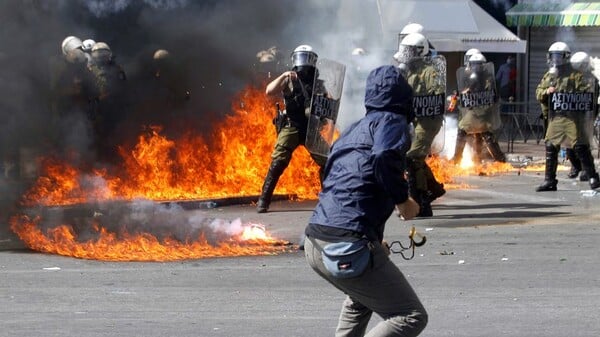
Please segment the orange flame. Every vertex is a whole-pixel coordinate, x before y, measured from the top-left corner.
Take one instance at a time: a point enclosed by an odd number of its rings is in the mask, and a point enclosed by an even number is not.
[[[248,88],[239,96],[239,102],[233,108],[233,114],[226,117],[215,129],[209,142],[202,137],[187,132],[180,139],[171,140],[160,134],[160,128],[152,126],[147,134],[139,136],[138,143],[130,151],[120,147],[120,153],[123,158],[123,173],[117,176],[98,170],[86,175],[76,168],[66,163],[48,159],[44,161],[44,174],[24,197],[25,205],[66,205],[96,200],[144,198],[154,200],[176,200],[212,198],[230,196],[245,196],[259,194],[268,168],[276,137],[272,122],[274,102],[256,88]],[[319,190],[318,168],[306,150],[302,147],[296,151],[290,164],[279,181],[275,193],[295,195],[300,199],[316,198]]]
[[[246,226],[242,234],[233,236],[227,241],[212,246],[203,236],[194,241],[184,243],[169,237],[160,240],[151,234],[145,233],[140,234],[112,233],[96,224],[92,226],[97,234],[97,239],[79,242],[76,234],[70,226],[63,225],[47,230],[45,234],[40,228],[40,218],[30,219],[26,216],[10,218],[11,227],[25,244],[32,249],[43,252],[86,259],[94,259],[110,261],[167,261],[213,257],[252,255],[270,255],[285,252],[291,250],[290,246],[285,241],[274,239],[264,231],[260,231],[257,226]]]
[[[232,108],[232,113],[224,118],[207,138],[186,131],[179,139],[169,139],[161,133],[161,127],[150,127],[145,134],[139,136],[137,144],[131,148],[121,147],[122,167],[115,171],[99,170],[85,171],[81,168],[50,158],[43,159],[42,174],[33,187],[22,198],[23,206],[61,206],[111,200],[132,200],[138,198],[153,200],[184,200],[256,195],[260,193],[262,184],[270,163],[270,157],[276,138],[272,121],[275,103],[259,89],[248,87],[240,94]],[[11,217],[11,228],[30,248],[40,251],[81,258],[117,261],[161,261],[223,256],[274,254],[288,250],[289,246],[269,235],[263,226],[254,224],[246,225],[242,231],[215,245],[208,242],[202,235],[188,242],[184,242],[168,237],[160,239],[149,233],[136,234],[111,232],[94,221],[95,240],[82,241],[70,225],[57,222],[52,229],[41,230],[42,219],[21,215]],[[295,195],[300,199],[316,199],[319,189],[318,167],[305,149],[301,147],[294,153],[292,161],[279,181],[275,193]],[[436,155],[427,159],[437,179],[448,187],[455,176],[484,172],[489,174],[510,171],[510,165],[497,163],[465,170]]]
[[[468,154],[466,157],[466,165],[464,165],[465,159],[460,165],[456,165],[450,160],[435,155],[427,158],[426,162],[431,169],[437,181],[444,184],[445,189],[470,188],[469,184],[457,184],[453,178],[461,176],[477,175],[481,176],[486,175],[491,175],[512,172],[516,170],[510,163],[492,162],[484,162],[476,164],[471,160],[469,165]]]
[[[22,198],[23,206],[61,206],[110,200],[132,200],[138,198],[154,200],[182,200],[255,195],[259,194],[270,163],[270,157],[276,138],[272,121],[275,102],[266,96],[262,90],[250,87],[240,94],[232,109],[232,113],[216,126],[209,140],[186,131],[179,139],[169,139],[161,133],[160,127],[150,127],[147,133],[139,136],[137,144],[131,149],[120,148],[119,152],[123,160],[122,168],[110,173],[106,170],[94,170],[88,172],[67,163],[48,158],[43,160],[42,174],[34,185]],[[138,234],[116,235],[105,228],[97,227],[98,240],[81,242],[69,225],[57,224],[54,229],[43,231],[39,229],[40,218],[33,221],[24,216],[11,219],[11,228],[31,249],[76,257],[118,261],[159,261],[219,256],[253,255],[285,251],[282,241],[274,239],[260,226],[249,226],[245,232],[215,246],[211,246],[202,238],[185,244],[172,239],[158,239],[150,233]],[[292,161],[278,183],[275,193],[295,195],[298,199],[316,198],[320,185],[318,177],[318,167],[304,148],[299,148],[294,154]]]

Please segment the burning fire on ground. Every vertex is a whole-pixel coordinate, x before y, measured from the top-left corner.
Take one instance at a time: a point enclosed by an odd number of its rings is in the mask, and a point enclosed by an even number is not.
[[[275,254],[289,250],[290,245],[269,235],[262,225],[242,224],[240,219],[228,224],[223,220],[213,220],[221,226],[207,225],[207,220],[190,220],[187,214],[164,205],[164,201],[192,200],[239,196],[259,195],[270,161],[270,156],[276,138],[272,120],[275,103],[260,89],[248,87],[239,96],[232,108],[232,113],[216,126],[209,139],[188,132],[178,139],[169,139],[161,133],[161,127],[150,127],[146,133],[139,136],[137,144],[131,148],[119,147],[123,165],[110,173],[106,169],[85,170],[54,158],[43,159],[43,171],[36,183],[22,198],[22,204],[29,212],[11,217],[11,228],[30,248],[44,252],[89,259],[120,261],[162,261],[224,256]],[[292,195],[299,199],[316,199],[319,189],[318,168],[306,150],[301,147],[294,154],[293,159],[278,183],[275,193]],[[455,165],[437,155],[427,159],[437,179],[451,189],[469,186],[453,184],[453,177],[474,174],[495,174],[514,170],[510,164],[495,163],[478,166],[465,164]],[[65,209],[83,207],[88,213],[87,217],[72,219],[61,214]],[[137,204],[138,200],[145,200],[144,213],[122,209]],[[116,205],[117,211],[111,210]]]
[[[95,214],[87,205],[107,203],[116,201],[126,205],[137,199],[152,200],[157,208],[157,202],[255,195],[259,194],[270,162],[270,156],[276,138],[272,120],[275,103],[257,88],[246,88],[232,108],[233,113],[216,126],[210,140],[188,133],[176,140],[167,139],[158,127],[150,128],[148,133],[139,136],[138,143],[131,149],[119,148],[124,165],[117,171],[97,170],[86,172],[68,163],[51,158],[43,159],[43,171],[36,183],[23,197],[23,205],[31,214],[14,216],[11,220],[11,228],[28,246],[35,250],[83,258],[120,261],[160,261],[208,257],[270,254],[289,250],[288,244],[269,235],[262,225],[244,224],[239,231],[215,238],[215,229],[209,226],[193,233],[196,237],[173,238],[170,234],[162,237],[145,232],[127,232],[127,228],[141,220],[128,218],[108,218],[115,223],[94,217],[86,222],[83,227],[94,228],[94,233],[86,233],[89,240],[83,239],[77,228],[80,224],[66,223],[62,216],[54,217],[55,223],[48,223],[49,219],[40,217],[40,208],[81,207]],[[278,183],[275,193],[295,195],[298,199],[314,198],[319,191],[318,168],[305,149],[301,148],[294,153],[292,161]],[[171,228],[186,224],[172,224]]]

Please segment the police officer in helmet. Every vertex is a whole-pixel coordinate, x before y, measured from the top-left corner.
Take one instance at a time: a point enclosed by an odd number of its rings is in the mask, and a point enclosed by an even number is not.
[[[394,56],[399,63],[399,67],[404,74],[408,83],[413,90],[413,119],[408,121],[414,124],[415,135],[410,148],[406,155],[407,161],[407,170],[410,196],[420,205],[419,217],[428,217],[432,216],[431,202],[446,193],[442,184],[437,182],[430,167],[426,164],[426,158],[430,155],[433,140],[443,125],[444,118],[445,92],[445,78],[441,79],[442,74],[435,69],[431,62],[431,58],[424,57],[429,53],[427,39],[421,33],[410,33],[403,38],[400,44],[398,52]],[[421,102],[415,105],[415,100]],[[434,102],[438,102],[437,106]]]
[[[498,162],[506,162],[506,157],[498,143],[494,132],[499,125],[499,117],[496,106],[497,100],[493,70],[489,68],[485,56],[480,53],[473,52],[466,63],[466,66],[459,69],[465,75],[459,82],[459,87],[461,91],[460,110],[455,151],[452,161],[456,164],[460,164],[468,136],[472,136],[475,162],[480,162],[483,146],[487,150],[494,160]],[[476,98],[471,98],[472,94],[489,98],[482,101]]]
[[[263,184],[262,190],[257,205],[257,213],[264,213],[268,211],[274,190],[279,179],[288,165],[296,148],[305,143],[308,121],[308,112],[310,108],[311,98],[317,70],[316,66],[318,57],[310,45],[300,45],[291,53],[292,69],[283,73],[268,84],[266,88],[266,95],[277,95],[281,93],[284,99],[285,109],[279,117],[278,124],[279,124],[276,144],[271,156],[271,163]],[[321,172],[327,158],[314,154],[310,155],[320,167]]]
[[[591,189],[600,188],[600,181],[594,163],[585,129],[585,115],[593,106],[593,93],[595,89],[594,81],[586,80],[583,73],[574,69],[569,62],[570,54],[570,47],[565,42],[555,42],[548,48],[547,59],[549,69],[544,75],[536,89],[536,98],[541,103],[542,111],[548,119],[548,125],[545,137],[546,148],[545,177],[543,183],[536,188],[536,192],[557,191],[557,184],[556,173],[558,162],[558,153],[562,143],[568,141],[579,159],[584,173],[588,176]],[[585,102],[581,100],[590,96],[590,102]],[[570,104],[576,101],[580,104]]]

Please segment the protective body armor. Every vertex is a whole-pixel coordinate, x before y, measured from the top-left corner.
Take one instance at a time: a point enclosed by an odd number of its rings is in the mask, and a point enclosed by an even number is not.
[[[310,100],[312,93],[312,86],[304,83],[298,80],[294,80],[293,85],[293,89],[290,94],[284,94],[285,114],[290,125],[298,128],[305,136],[308,119],[306,111],[310,104]]]

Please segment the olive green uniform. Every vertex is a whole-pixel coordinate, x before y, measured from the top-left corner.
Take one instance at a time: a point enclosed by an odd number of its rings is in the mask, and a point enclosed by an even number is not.
[[[573,147],[577,144],[586,145],[590,145],[585,132],[585,114],[574,112],[563,112],[557,114],[550,111],[548,100],[549,96],[546,92],[549,87],[555,87],[556,92],[588,92],[592,89],[584,79],[583,74],[574,70],[566,74],[556,75],[549,72],[545,74],[536,89],[536,98],[540,102],[542,111],[544,118],[548,119],[548,123],[545,140],[555,146],[559,146],[566,140],[570,142]]]
[[[289,125],[281,128],[277,136],[275,147],[271,155],[272,161],[278,161],[287,163],[286,166],[291,160],[293,153],[298,146],[303,145],[306,137],[306,131],[293,125]],[[320,167],[324,167],[327,157],[322,156],[311,153],[311,156]]]
[[[474,135],[474,143],[475,161],[479,162],[483,144],[496,161],[503,162],[507,161],[505,155],[501,150],[494,132],[500,125],[500,118],[497,105],[496,106],[497,97],[495,94],[495,78],[492,71],[471,74],[465,73],[465,83],[459,83],[459,88],[463,89],[460,95],[459,116],[456,145],[453,160],[456,163],[460,163],[468,135]],[[482,104],[472,104],[473,96],[477,98],[474,99],[486,102]],[[471,75],[478,75],[471,80]]]
[[[308,84],[302,83],[297,80],[294,80],[290,89],[283,92],[286,109],[284,114],[279,115],[276,123],[277,129],[277,140],[273,151],[271,155],[271,163],[263,184],[260,197],[257,203],[257,211],[260,213],[266,212],[270,204],[273,193],[280,177],[291,161],[292,155],[298,146],[305,144],[308,122],[307,111],[310,107],[310,101],[312,93],[312,87]],[[319,173],[321,174],[326,161],[326,157],[310,153],[311,156],[320,167]]]
[[[407,81],[413,90],[413,109],[415,116],[413,123],[415,135],[407,155],[407,168],[410,196],[419,203],[421,210],[418,216],[432,216],[431,201],[444,194],[443,184],[438,183],[426,162],[426,158],[431,152],[433,140],[443,125],[444,119],[444,103],[436,106],[428,106],[430,113],[425,113],[423,109],[417,109],[419,97],[431,97],[438,95],[442,103],[445,99],[445,87],[441,84],[445,82],[440,80],[440,73],[431,65],[424,62],[420,59],[411,60],[410,68],[412,69],[407,76]]]
[[[543,183],[535,189],[539,192],[546,191],[557,191],[556,173],[558,162],[558,152],[562,143],[568,141],[581,163],[581,167],[585,174],[590,177],[589,182],[592,189],[600,187],[600,183],[591,153],[588,138],[585,131],[586,113],[580,109],[568,109],[573,106],[569,104],[577,94],[592,93],[595,89],[594,84],[586,80],[584,74],[575,70],[569,65],[561,65],[556,72],[546,72],[536,89],[536,97],[541,105],[542,112],[548,120],[548,125],[545,136],[546,149],[545,178]],[[561,106],[563,102],[567,108],[553,109],[553,105]],[[547,90],[554,86],[554,93],[549,94]],[[560,95],[567,97],[563,99]],[[592,109],[593,104],[588,108]]]

